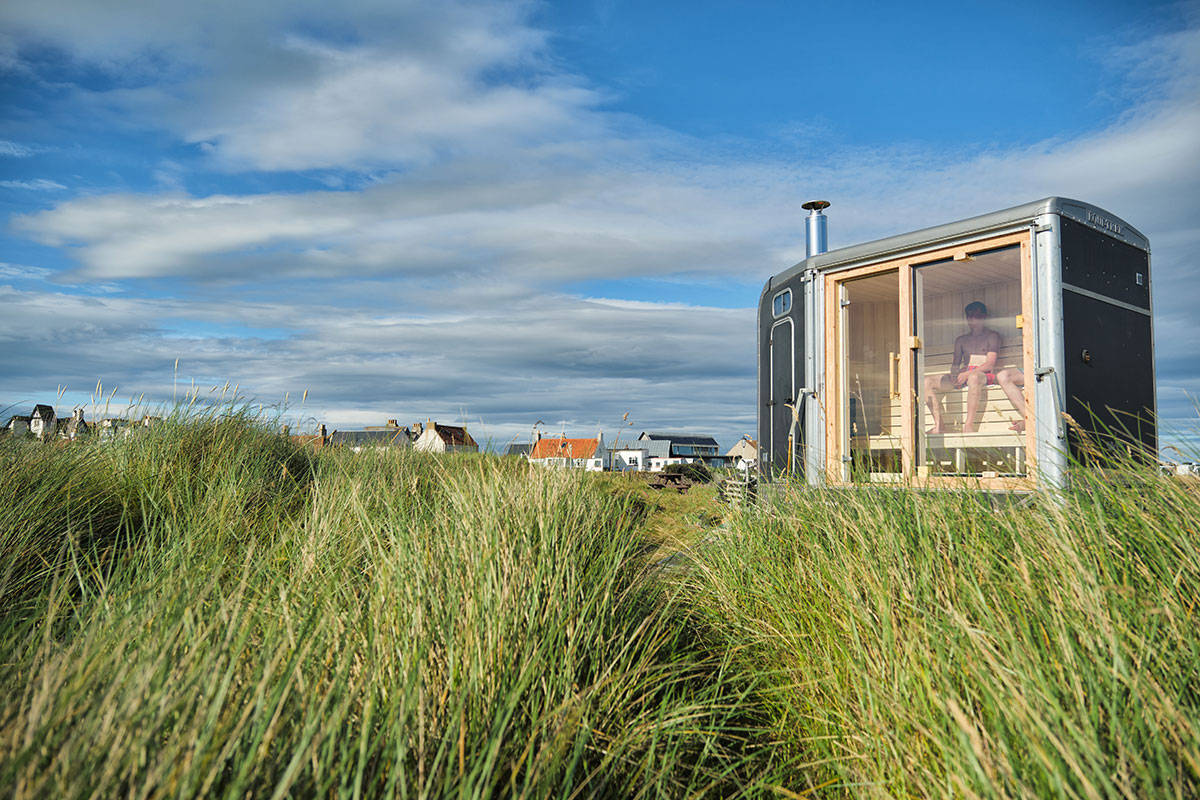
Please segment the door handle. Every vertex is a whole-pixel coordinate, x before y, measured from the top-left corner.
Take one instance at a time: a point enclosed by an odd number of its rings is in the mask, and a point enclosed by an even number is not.
[[[899,381],[899,373],[900,353],[896,352],[889,352],[888,370],[889,384],[889,398],[895,398],[899,397],[898,385]]]

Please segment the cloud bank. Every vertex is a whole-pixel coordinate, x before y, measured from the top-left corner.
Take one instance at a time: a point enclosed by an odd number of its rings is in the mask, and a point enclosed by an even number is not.
[[[46,102],[58,109],[86,109],[112,130],[155,131],[183,149],[159,165],[174,185],[165,190],[91,190],[10,217],[13,234],[66,256],[57,266],[0,270],[0,340],[31,356],[0,371],[3,401],[35,399],[59,383],[87,390],[99,379],[162,398],[170,394],[176,357],[183,377],[217,385],[230,381],[271,402],[309,390],[307,414],[341,428],[391,417],[480,420],[497,442],[528,433],[532,420],[565,421],[570,433],[613,426],[626,411],[642,428],[683,427],[714,431],[728,445],[754,427],[754,305],[763,280],[803,257],[801,201],[828,198],[834,248],[1059,194],[1091,201],[1127,219],[1152,239],[1161,411],[1167,417],[1191,416],[1187,392],[1198,393],[1195,257],[1200,229],[1200,27],[1122,44],[1112,52],[1139,93],[1120,120],[1086,135],[1015,148],[981,147],[942,153],[909,146],[878,150],[827,145],[817,154],[776,142],[715,145],[606,110],[607,90],[557,63],[549,34],[533,26],[527,4],[360,2],[338,11],[319,3],[169,4],[148,15],[142,5],[57,2],[4,9],[3,63],[57,87]],[[67,184],[27,177],[3,185],[58,197]],[[0,155],[29,161],[40,144],[0,140]]]

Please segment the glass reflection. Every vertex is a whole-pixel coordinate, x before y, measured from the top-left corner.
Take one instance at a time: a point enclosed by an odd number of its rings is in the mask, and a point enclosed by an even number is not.
[[[902,470],[900,396],[898,384],[900,330],[899,325],[899,273],[893,272],[845,281],[843,298],[844,364],[843,411],[849,442],[851,480],[857,481],[895,480]]]
[[[946,260],[916,268],[916,325],[922,343],[917,360],[919,464],[932,474],[980,475],[1018,475],[1024,473],[1024,431],[1028,418],[1023,393],[1024,382],[1021,314],[1020,251],[1016,246],[976,254],[962,261]]]

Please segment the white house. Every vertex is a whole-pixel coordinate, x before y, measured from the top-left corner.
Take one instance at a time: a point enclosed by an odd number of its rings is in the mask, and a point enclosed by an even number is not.
[[[76,408],[70,418],[64,419],[58,421],[58,434],[60,438],[64,438],[72,441],[80,437],[88,434],[90,427],[84,418],[84,408]]]
[[[748,435],[744,435],[726,454],[726,458],[738,469],[743,470],[749,468],[753,468],[757,461],[758,453],[758,443]]]
[[[429,421],[425,424],[418,423],[414,427],[420,431],[413,445],[415,450],[427,452],[478,452],[478,445],[464,427],[446,426]]]
[[[52,407],[44,404],[36,404],[29,420],[29,430],[31,434],[40,438],[52,437],[56,431],[56,415]]]
[[[650,449],[651,471],[658,471],[668,464],[701,462],[712,467],[723,467],[725,459],[719,453],[719,445],[711,435],[680,432],[643,432],[638,438],[638,445]]]
[[[593,471],[603,471],[611,465],[611,455],[603,441],[603,435],[599,434],[595,439],[576,439],[560,437],[544,437],[537,440],[529,456],[530,462],[546,466]]]
[[[650,460],[649,451],[645,448],[619,448],[611,452],[611,469],[614,471],[627,472],[631,471],[635,472],[646,471],[650,469]]]
[[[408,428],[390,424],[383,426],[368,426],[360,431],[333,431],[328,438],[328,444],[344,446],[357,453],[367,450],[383,451],[413,447]]]
[[[135,423],[123,418],[105,418],[98,423],[99,433],[99,437],[106,440],[115,438],[119,433],[127,437],[132,433]]]
[[[30,434],[30,423],[31,419],[29,416],[15,415],[10,418],[5,427],[10,435],[14,436],[21,436]]]

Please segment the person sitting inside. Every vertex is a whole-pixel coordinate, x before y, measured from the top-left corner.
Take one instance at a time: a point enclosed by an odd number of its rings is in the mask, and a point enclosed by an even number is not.
[[[941,375],[927,375],[924,381],[924,396],[934,424],[926,433],[933,435],[945,433],[942,417],[942,409],[939,395],[965,387],[967,391],[967,407],[962,429],[964,433],[976,432],[979,403],[985,386],[999,384],[1021,417],[1009,427],[1015,431],[1024,430],[1025,403],[1021,389],[1025,383],[1021,370],[1009,368],[998,373],[994,372],[1002,342],[999,333],[984,326],[987,316],[987,307],[981,302],[975,301],[963,308],[969,331],[956,338],[950,373]]]

